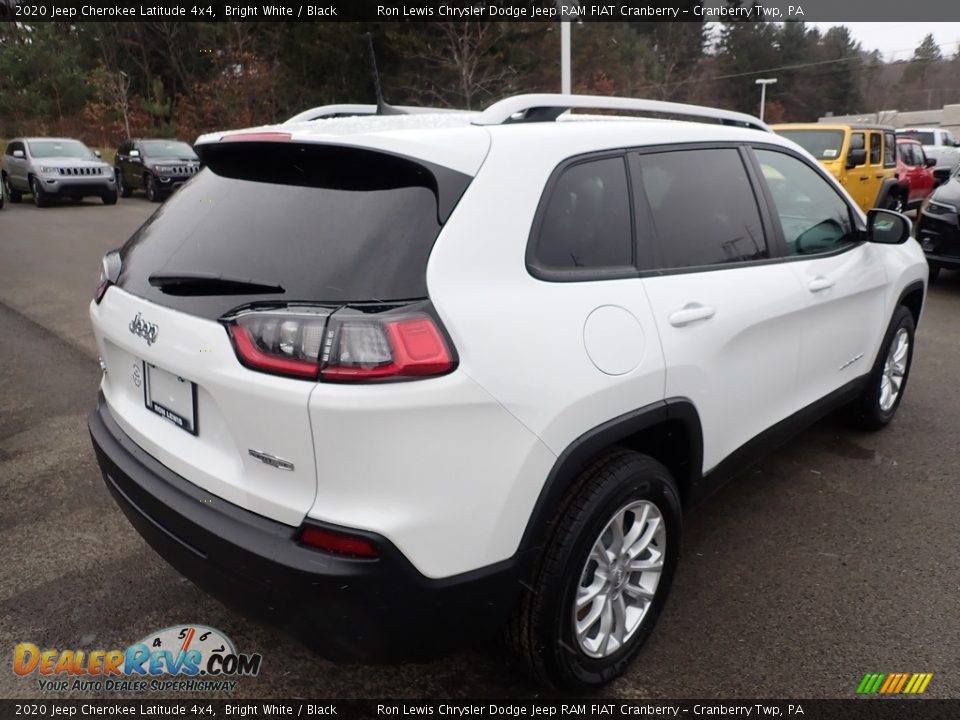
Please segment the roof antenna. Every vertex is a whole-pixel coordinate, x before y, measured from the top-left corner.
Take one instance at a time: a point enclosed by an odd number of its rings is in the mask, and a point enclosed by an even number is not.
[[[376,62],[372,33],[367,32],[366,36],[368,43],[371,64],[375,89],[377,105],[376,115],[403,115],[407,113],[386,103],[383,97],[381,87],[379,75]]]

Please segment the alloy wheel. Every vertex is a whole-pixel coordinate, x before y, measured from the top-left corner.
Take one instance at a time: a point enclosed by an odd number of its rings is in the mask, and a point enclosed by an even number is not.
[[[884,412],[889,412],[899,397],[906,373],[910,346],[909,332],[904,328],[900,328],[891,342],[887,357],[884,363],[879,399],[880,409]]]
[[[666,548],[666,534],[662,513],[652,502],[641,500],[629,504],[615,513],[593,545],[581,573],[573,609],[574,635],[582,651],[592,658],[604,658],[616,652],[625,645],[639,628],[651,605],[663,572]]]

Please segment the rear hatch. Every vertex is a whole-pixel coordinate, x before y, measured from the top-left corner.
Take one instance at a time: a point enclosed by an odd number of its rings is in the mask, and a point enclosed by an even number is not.
[[[434,241],[471,177],[425,162],[362,148],[290,142],[227,142],[199,149],[206,168],[162,206],[119,251],[120,273],[91,313],[105,369],[101,392],[118,424],[141,448],[180,475],[224,500],[292,526],[300,523],[316,496],[317,471],[307,403],[316,381],[252,369],[241,364],[228,331],[229,319],[246,312],[295,312],[309,321],[301,334],[305,343],[310,327],[321,328],[334,311],[353,312],[353,307],[403,305],[427,298],[426,266]]]

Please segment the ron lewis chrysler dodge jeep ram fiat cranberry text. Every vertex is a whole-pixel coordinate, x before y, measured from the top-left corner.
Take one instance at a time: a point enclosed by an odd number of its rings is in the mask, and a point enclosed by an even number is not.
[[[330,658],[391,660],[430,655],[471,634],[499,626],[538,676],[558,686],[579,687],[606,682],[623,670],[649,635],[664,605],[679,557],[682,510],[796,430],[842,404],[862,427],[879,428],[890,422],[903,396],[927,280],[927,264],[904,216],[882,209],[865,215],[814,158],[752,117],[708,108],[615,98],[539,95],[512,97],[474,114],[417,114],[328,119],[203,136],[195,147],[205,166],[120,249],[105,256],[91,314],[105,373],[89,428],[107,486],[138,531],[178,570],[225,601],[270,618]],[[688,121],[614,118],[570,113],[571,108],[666,113]]]

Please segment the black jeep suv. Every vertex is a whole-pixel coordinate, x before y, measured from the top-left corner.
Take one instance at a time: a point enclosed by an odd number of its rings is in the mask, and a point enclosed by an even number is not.
[[[121,144],[117,150],[115,162],[116,178],[120,194],[124,197],[129,197],[135,189],[141,189],[145,191],[147,199],[154,202],[160,202],[174,190],[195,175],[200,168],[200,161],[190,145],[183,141],[167,139],[131,139]]]

